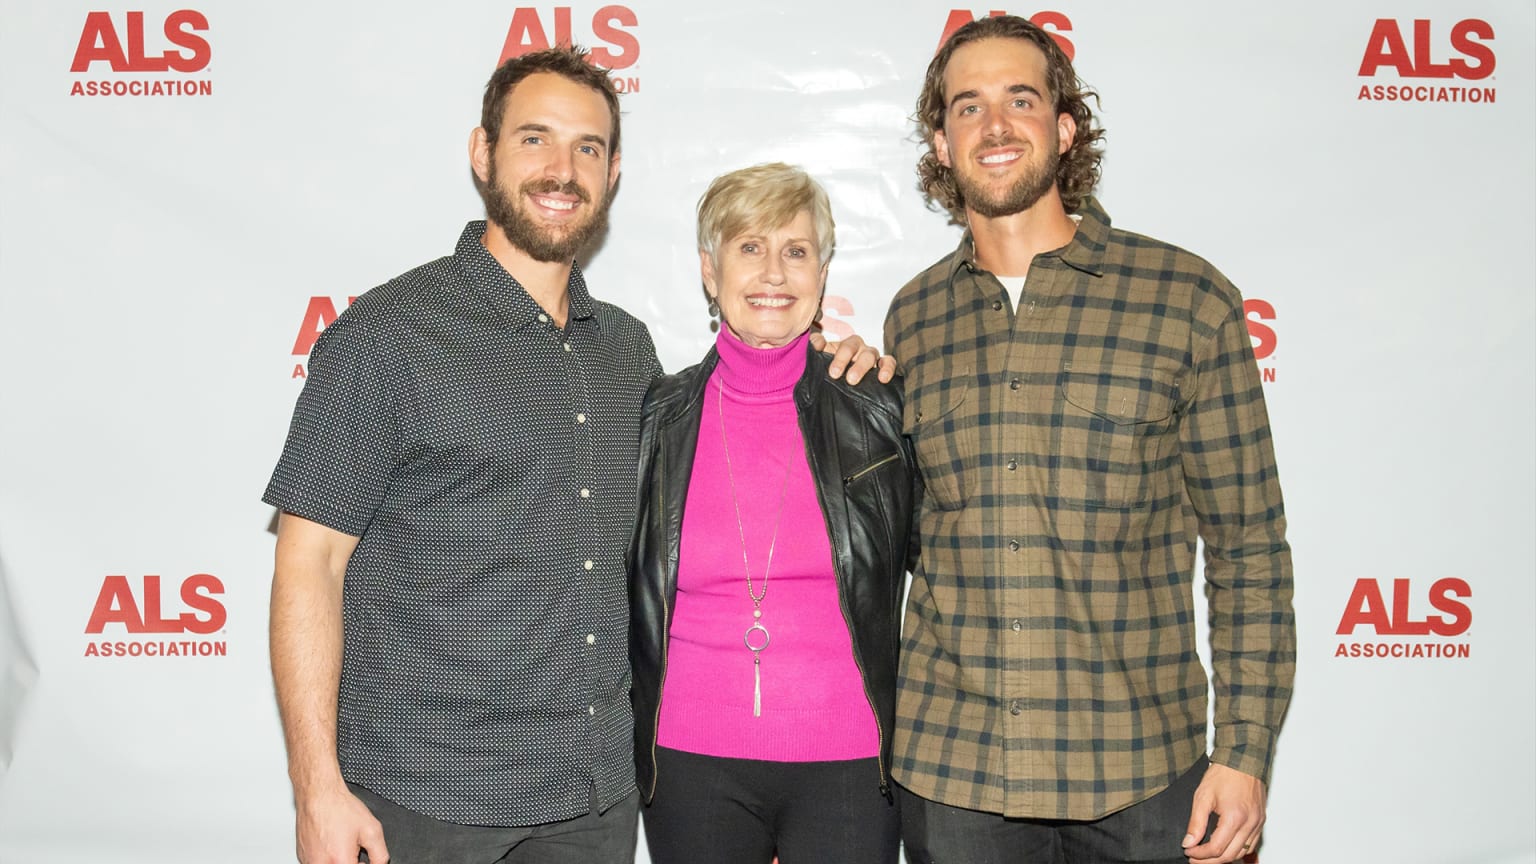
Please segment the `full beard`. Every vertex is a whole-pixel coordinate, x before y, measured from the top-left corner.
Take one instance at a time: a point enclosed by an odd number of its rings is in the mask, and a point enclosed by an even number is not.
[[[527,211],[524,201],[531,194],[560,193],[576,196],[584,207],[592,204],[592,195],[573,179],[562,184],[552,178],[523,183],[516,195],[509,194],[499,181],[492,159],[482,193],[488,220],[500,227],[512,245],[537,261],[548,263],[568,263],[587,242],[606,229],[611,196],[606,196],[585,219],[560,228],[553,228],[542,223]]]
[[[1044,163],[1031,165],[1028,171],[1006,188],[997,191],[976,181],[968,175],[958,170],[954,172],[957,188],[961,195],[965,207],[982,217],[995,218],[1013,215],[1028,210],[1054,186],[1061,158],[1053,144],[1048,151]],[[983,147],[997,146],[995,142],[983,142]]]

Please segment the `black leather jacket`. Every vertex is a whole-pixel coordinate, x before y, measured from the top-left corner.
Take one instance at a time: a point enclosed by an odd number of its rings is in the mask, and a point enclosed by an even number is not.
[[[826,377],[830,357],[810,349],[806,369],[793,393],[810,468],[827,527],[844,620],[849,624],[854,655],[880,731],[879,790],[888,796],[901,602],[919,476],[913,454],[902,434],[902,383],[880,384],[872,372],[855,387]],[[630,645],[638,786],[647,804],[656,789],[655,744],[671,617],[675,604],[683,509],[696,451],[705,386],[719,359],[713,348],[701,364],[653,382],[645,402],[639,453],[639,515],[632,549]]]

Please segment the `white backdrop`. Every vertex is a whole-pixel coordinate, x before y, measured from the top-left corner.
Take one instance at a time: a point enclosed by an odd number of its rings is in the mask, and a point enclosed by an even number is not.
[[[991,7],[955,10],[950,1],[736,4],[659,0],[565,6],[198,0],[197,4],[0,0],[0,663],[0,864],[291,861],[292,808],[265,652],[273,511],[258,500],[282,441],[310,337],[349,297],[451,249],[463,222],[480,215],[464,152],[485,79],[505,48],[565,36],[608,52],[624,90],[624,172],[609,234],[587,269],[593,291],[647,320],[668,370],[694,362],[711,339],[698,289],[692,207],[713,175],[770,158],[801,163],[829,187],[840,231],[827,300],[832,319],[877,342],[888,299],[907,278],[953,247],[957,234],[917,193],[911,112],[924,69],[948,23]],[[1301,653],[1296,691],[1273,778],[1264,862],[1535,862],[1536,594],[1536,298],[1536,12],[1528,0],[1342,0],[1285,4],[1064,2],[1006,9],[1047,22],[1071,43],[1081,75],[1102,92],[1108,151],[1101,197],[1116,223],[1206,255],[1244,290],[1266,381],[1295,551]]]

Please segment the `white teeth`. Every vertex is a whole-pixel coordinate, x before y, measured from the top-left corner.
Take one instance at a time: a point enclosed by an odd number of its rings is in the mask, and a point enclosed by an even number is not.
[[[999,154],[983,157],[980,161],[984,164],[999,164],[1014,161],[1018,158],[1017,154]]]
[[[748,297],[747,301],[749,305],[761,307],[774,308],[780,308],[790,305],[793,301],[789,298],[766,298]]]
[[[572,201],[564,201],[542,198],[537,198],[537,202],[546,208],[560,210],[570,210],[574,208],[577,202]]]

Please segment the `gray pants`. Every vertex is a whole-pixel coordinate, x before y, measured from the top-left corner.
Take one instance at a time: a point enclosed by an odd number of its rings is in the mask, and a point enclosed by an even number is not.
[[[637,830],[638,792],[634,792],[601,814],[594,811],[568,820],[529,826],[501,827],[459,825],[430,818],[398,805],[362,787],[348,783],[352,792],[369,807],[382,826],[391,864],[555,864],[633,864]]]

